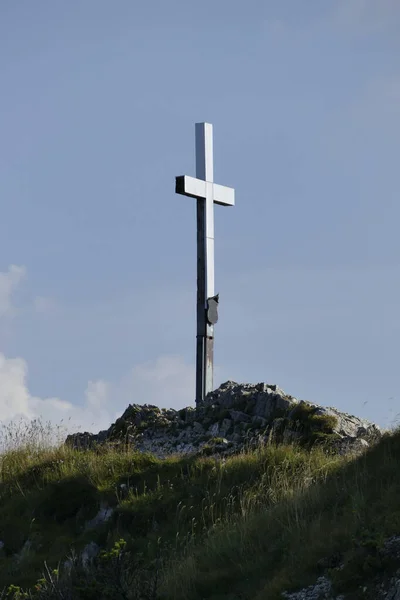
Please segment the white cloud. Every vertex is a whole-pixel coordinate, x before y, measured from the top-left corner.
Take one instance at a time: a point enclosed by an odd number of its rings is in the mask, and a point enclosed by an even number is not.
[[[51,422],[55,428],[60,426],[64,432],[84,431],[97,432],[108,427],[120,416],[130,403],[153,404],[163,407],[171,407],[178,408],[193,404],[195,372],[193,366],[187,364],[180,356],[163,356],[154,361],[135,366],[129,373],[118,382],[110,383],[103,380],[89,381],[84,396],[82,405],[77,405],[59,398],[40,398],[32,395],[28,389],[27,380],[28,370],[27,363],[21,358],[8,358],[0,352],[0,422],[4,429],[8,425],[21,419],[26,422],[39,418],[44,423]],[[0,429],[0,447],[2,433]]]
[[[105,406],[109,395],[109,386],[106,381],[101,380],[96,381],[89,381],[85,394],[87,403],[89,406],[93,406],[95,408],[101,408]]]
[[[112,387],[110,392],[112,397],[123,399],[123,403],[154,404],[161,407],[177,409],[194,404],[195,376],[195,367],[186,363],[182,357],[174,355],[161,356],[156,360],[137,365],[124,377],[118,385]]]
[[[21,266],[11,265],[7,272],[0,272],[0,317],[11,316],[15,313],[15,308],[12,303],[12,295],[15,290],[25,275],[25,267]]]
[[[34,413],[29,404],[30,397],[27,389],[25,385],[25,381],[27,373],[27,367],[25,361],[20,358],[8,359],[2,354],[0,354],[0,415],[1,419],[6,421],[15,416],[25,416],[29,418],[33,417]]]
[[[19,420],[25,424],[39,418],[42,423],[51,423],[56,429],[61,426],[65,432],[84,431],[97,432],[102,429],[107,429],[124,411],[130,403],[145,404],[153,404],[162,407],[178,409],[190,405],[194,405],[195,395],[195,366],[187,363],[182,357],[175,355],[167,355],[159,357],[155,360],[136,365],[117,381],[89,380],[86,389],[82,391],[82,396],[72,403],[61,397],[39,397],[31,393],[28,382],[28,363],[21,357],[8,357],[3,348],[0,352],[0,447],[6,426]],[[25,274],[25,268],[12,265],[7,272],[0,273],[0,317],[15,314],[12,295]],[[31,305],[35,312],[47,314],[55,309],[55,302],[50,298],[39,295],[32,298]],[[216,380],[220,370],[216,369]]]

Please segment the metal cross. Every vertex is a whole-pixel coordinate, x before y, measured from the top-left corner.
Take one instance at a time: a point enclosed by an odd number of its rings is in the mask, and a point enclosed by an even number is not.
[[[196,198],[197,202],[197,331],[196,354],[196,404],[200,403],[213,388],[214,324],[218,321],[217,310],[218,298],[215,294],[214,283],[214,203],[227,206],[233,206],[235,202],[234,189],[219,185],[214,183],[213,170],[213,129],[211,124],[205,123],[196,123],[195,129],[196,147],[196,178],[185,176],[176,177],[176,193]]]

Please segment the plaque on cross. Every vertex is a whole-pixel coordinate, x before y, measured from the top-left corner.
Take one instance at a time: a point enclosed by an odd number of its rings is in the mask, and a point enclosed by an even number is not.
[[[196,178],[185,176],[176,177],[176,193],[192,197],[197,199],[197,330],[196,353],[196,404],[200,403],[213,388],[214,325],[218,320],[217,309],[219,299],[214,290],[214,203],[226,206],[233,206],[235,202],[234,189],[219,185],[214,183],[213,168],[213,132],[212,125],[208,123],[196,123],[195,129],[196,149]]]

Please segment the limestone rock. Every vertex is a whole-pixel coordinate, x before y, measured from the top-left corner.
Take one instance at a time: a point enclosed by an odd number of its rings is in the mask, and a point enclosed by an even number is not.
[[[78,449],[96,448],[100,453],[104,445],[129,446],[143,452],[150,452],[160,457],[169,455],[201,452],[203,448],[213,448],[224,455],[238,452],[252,441],[259,443],[269,440],[285,443],[329,443],[339,453],[360,453],[382,436],[379,427],[367,421],[339,411],[296,399],[275,385],[265,383],[251,384],[241,384],[231,381],[227,381],[207,396],[203,403],[195,408],[189,407],[177,411],[173,409],[161,409],[152,405],[130,404],[119,419],[108,429],[95,434],[85,432],[68,436],[66,444]],[[211,443],[214,438],[224,438],[228,443]]]
[[[333,430],[343,436],[358,438],[362,438],[368,441],[373,441],[381,436],[381,432],[378,426],[363,419],[341,412],[334,408],[330,407],[327,408],[323,407],[318,407],[314,415],[330,415],[336,417],[337,421],[337,425]]]
[[[113,509],[107,505],[103,504],[100,508],[98,512],[93,519],[85,523],[85,530],[93,529],[106,522],[110,519],[113,513]]]
[[[81,557],[82,566],[87,569],[93,561],[98,555],[100,551],[98,544],[93,541],[86,545],[82,552]]]
[[[298,592],[291,593],[283,592],[282,596],[287,600],[338,600],[340,599],[332,594],[332,585],[329,579],[328,580],[325,576],[321,576],[314,585],[312,585]]]

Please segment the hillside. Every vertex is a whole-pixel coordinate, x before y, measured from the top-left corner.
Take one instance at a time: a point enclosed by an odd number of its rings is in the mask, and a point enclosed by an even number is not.
[[[45,449],[31,436],[1,457],[0,506],[0,589],[5,588],[3,598],[27,598],[171,600],[241,600],[315,599],[396,598],[396,573],[400,566],[400,475],[397,466],[400,453],[400,432],[382,434],[376,426],[339,412],[296,400],[275,386],[239,386],[229,381],[212,395],[200,410],[186,409],[177,413],[135,405],[107,431],[94,439],[89,434],[73,436],[57,448]],[[159,456],[137,450],[140,445],[156,444]],[[166,443],[170,426],[174,431],[181,445]],[[158,414],[157,419],[143,427],[143,415]],[[226,437],[215,436],[224,426]],[[237,411],[248,417],[234,420]],[[168,447],[163,457],[160,449]]]

